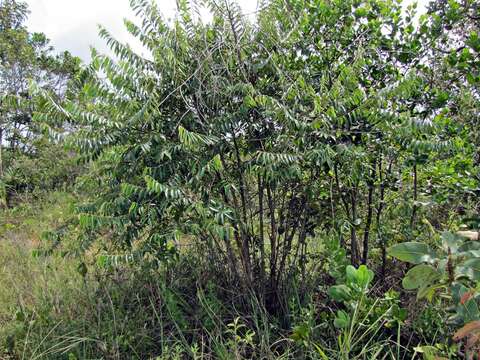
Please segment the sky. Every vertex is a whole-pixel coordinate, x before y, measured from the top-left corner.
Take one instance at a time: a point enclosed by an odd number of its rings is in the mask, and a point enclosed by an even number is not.
[[[135,16],[129,5],[129,0],[26,0],[30,10],[30,14],[27,23],[30,32],[44,32],[58,52],[66,50],[86,61],[90,60],[90,46],[93,46],[102,53],[109,52],[103,40],[98,37],[98,25],[100,24],[108,29],[118,41],[130,43],[133,48],[141,52],[141,48],[124,28],[123,19],[135,20]],[[161,10],[168,17],[175,15],[175,0],[156,0]],[[240,0],[242,7],[246,13],[256,10],[257,0]]]
[[[136,50],[141,53],[141,47],[126,31],[123,24],[123,19],[135,20],[135,16],[129,5],[129,0],[26,0],[31,12],[27,24],[30,31],[45,33],[57,51],[68,50],[74,55],[79,57],[87,63],[90,58],[90,46],[94,47],[102,53],[110,53],[104,42],[98,35],[98,25],[100,24],[107,28],[114,37],[122,42],[128,42]],[[160,8],[168,18],[175,14],[175,0],[156,0]],[[244,11],[251,14],[256,8],[257,0],[238,0]],[[423,9],[427,0],[419,0],[419,9]]]

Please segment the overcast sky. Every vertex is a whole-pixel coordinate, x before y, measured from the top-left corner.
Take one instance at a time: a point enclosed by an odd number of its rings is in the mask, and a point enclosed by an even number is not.
[[[72,54],[81,57],[85,62],[90,60],[90,46],[94,46],[101,52],[108,52],[103,40],[98,38],[98,24],[105,26],[119,41],[131,43],[133,47],[141,51],[123,27],[123,18],[134,20],[135,17],[129,6],[129,0],[26,0],[31,12],[27,24],[30,31],[45,33],[57,51],[69,50]],[[157,0],[161,10],[168,16],[172,16],[175,11],[175,0]],[[238,0],[245,12],[250,13],[256,9],[257,0]],[[419,0],[420,6],[424,3],[428,0]]]
[[[45,33],[57,51],[69,50],[72,54],[80,57],[85,61],[90,60],[90,45],[94,47],[101,52],[107,52],[108,50],[103,40],[98,37],[98,24],[104,25],[119,41],[128,42],[135,48],[141,52],[141,47],[135,45],[134,40],[125,29],[123,23],[124,17],[134,21],[135,17],[129,6],[129,0],[26,0],[29,6],[30,14],[27,24],[30,31]],[[175,0],[156,0],[160,8],[168,18],[175,14]],[[256,9],[257,0],[243,0],[239,1],[246,12],[252,12]]]

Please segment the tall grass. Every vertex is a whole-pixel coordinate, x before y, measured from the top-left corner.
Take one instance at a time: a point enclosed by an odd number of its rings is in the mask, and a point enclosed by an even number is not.
[[[313,272],[312,279],[303,279],[301,284],[291,283],[287,291],[288,302],[286,312],[281,317],[266,310],[264,300],[253,295],[234,292],[219,268],[202,258],[198,249],[186,250],[178,260],[158,267],[130,265],[103,267],[96,263],[94,253],[76,257],[64,249],[71,247],[73,238],[64,238],[53,251],[41,252],[35,250],[50,242],[41,233],[67,225],[73,216],[69,208],[72,198],[61,193],[54,193],[47,196],[41,206],[23,206],[6,212],[0,221],[0,359],[185,359],[331,359],[336,360],[411,359],[410,344],[401,343],[400,326],[395,333],[386,335],[384,326],[390,315],[388,309],[373,322],[368,321],[377,306],[377,300],[365,308],[361,302],[352,314],[350,326],[342,331],[333,327],[333,306],[326,297],[316,301],[316,296],[325,295],[328,286],[321,272]],[[298,340],[293,334],[298,327],[305,327],[307,336]]]

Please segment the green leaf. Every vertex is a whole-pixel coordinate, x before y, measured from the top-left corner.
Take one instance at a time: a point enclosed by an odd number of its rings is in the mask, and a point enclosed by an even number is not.
[[[309,338],[310,328],[308,324],[306,323],[302,323],[299,325],[295,326],[291,335],[290,338],[296,341],[303,341],[308,339]]]
[[[474,241],[465,241],[458,249],[458,250],[459,253],[472,251],[479,251],[480,249],[480,242]]]
[[[358,269],[356,273],[357,284],[358,283],[363,289],[367,288],[370,283],[373,279],[374,275],[373,271],[369,270],[365,265],[361,265]]]
[[[436,290],[441,288],[445,286],[441,284],[435,284],[433,285],[426,285],[422,286],[418,289],[417,296],[417,300],[419,300],[425,298],[429,301],[431,302],[435,293]]]
[[[432,360],[435,359],[439,352],[439,351],[440,350],[433,346],[419,346],[414,348],[415,353],[420,353],[424,355],[424,359],[428,360]]]
[[[465,262],[456,268],[456,272],[460,275],[464,275],[471,279],[471,280],[478,281],[480,280],[480,258],[475,258],[467,260]]]
[[[408,313],[407,309],[401,308],[396,304],[392,307],[392,314],[395,320],[402,322],[406,320],[408,316]]]
[[[244,102],[245,106],[247,106],[249,108],[253,108],[257,106],[257,104],[255,100],[252,96],[248,95],[246,97],[245,95]]]
[[[356,9],[354,13],[357,18],[364,17],[368,14],[368,10],[365,8],[360,8]]]
[[[459,247],[462,243],[465,240],[460,236],[446,231],[441,234],[443,248],[444,248],[446,252],[449,248],[452,253],[456,253]]]
[[[346,278],[348,282],[352,283],[356,283],[357,275],[357,269],[351,265],[348,265],[346,268]]]
[[[343,285],[336,285],[329,288],[328,293],[331,298],[336,301],[347,301],[351,299],[351,291],[349,287],[345,285],[341,284]]]
[[[404,278],[402,282],[403,287],[408,290],[412,290],[432,284],[435,280],[439,279],[441,276],[437,270],[431,266],[425,264],[421,264],[414,267],[408,271]]]
[[[348,314],[344,311],[343,310],[339,310],[334,320],[334,327],[342,329],[348,327],[348,326],[350,322],[350,318]]]
[[[221,159],[219,154],[216,154],[212,160],[213,160],[213,165],[215,170],[219,171],[222,170],[222,164]]]
[[[480,310],[477,303],[475,299],[471,299],[462,304],[463,303],[461,303],[456,306],[456,313],[460,315],[462,320],[465,322],[473,321],[478,320],[480,319]]]
[[[431,262],[435,257],[435,255],[428,245],[423,243],[415,242],[406,242],[398,244],[392,246],[387,250],[389,255],[398,259],[402,261],[411,263],[416,264],[427,262]]]

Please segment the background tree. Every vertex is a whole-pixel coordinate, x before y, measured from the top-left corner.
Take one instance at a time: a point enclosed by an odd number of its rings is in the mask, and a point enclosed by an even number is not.
[[[464,156],[451,159],[450,164],[450,169],[454,169],[444,182],[435,184],[435,190],[461,194],[463,202],[478,197],[478,189],[480,189],[480,175],[478,171],[480,163],[480,156],[479,149],[480,141],[478,129],[480,125],[478,114],[480,70],[480,42],[479,37],[480,29],[479,4],[475,1],[435,1],[430,4],[428,12],[431,16],[431,31],[441,39],[432,48],[429,62],[433,65],[429,75],[431,79],[439,100],[438,117],[443,119],[445,127],[449,129],[450,134],[455,133],[465,141],[464,147]],[[465,170],[473,167],[474,171],[465,177]],[[477,217],[480,212],[477,201]],[[475,226],[480,224],[477,219]]]
[[[40,33],[29,33],[24,24],[28,14],[28,9],[25,2],[13,0],[1,0],[0,5],[0,154],[0,181],[2,189],[1,201],[3,206],[7,205],[9,196],[14,190],[25,185],[15,184],[15,176],[12,172],[15,163],[19,164],[24,156],[29,157],[38,157],[41,152],[40,147],[49,146],[42,138],[38,125],[31,120],[36,107],[36,100],[32,95],[29,89],[29,83],[33,81],[60,100],[65,93],[68,81],[78,69],[80,63],[79,59],[66,52],[56,56],[45,35]]]

